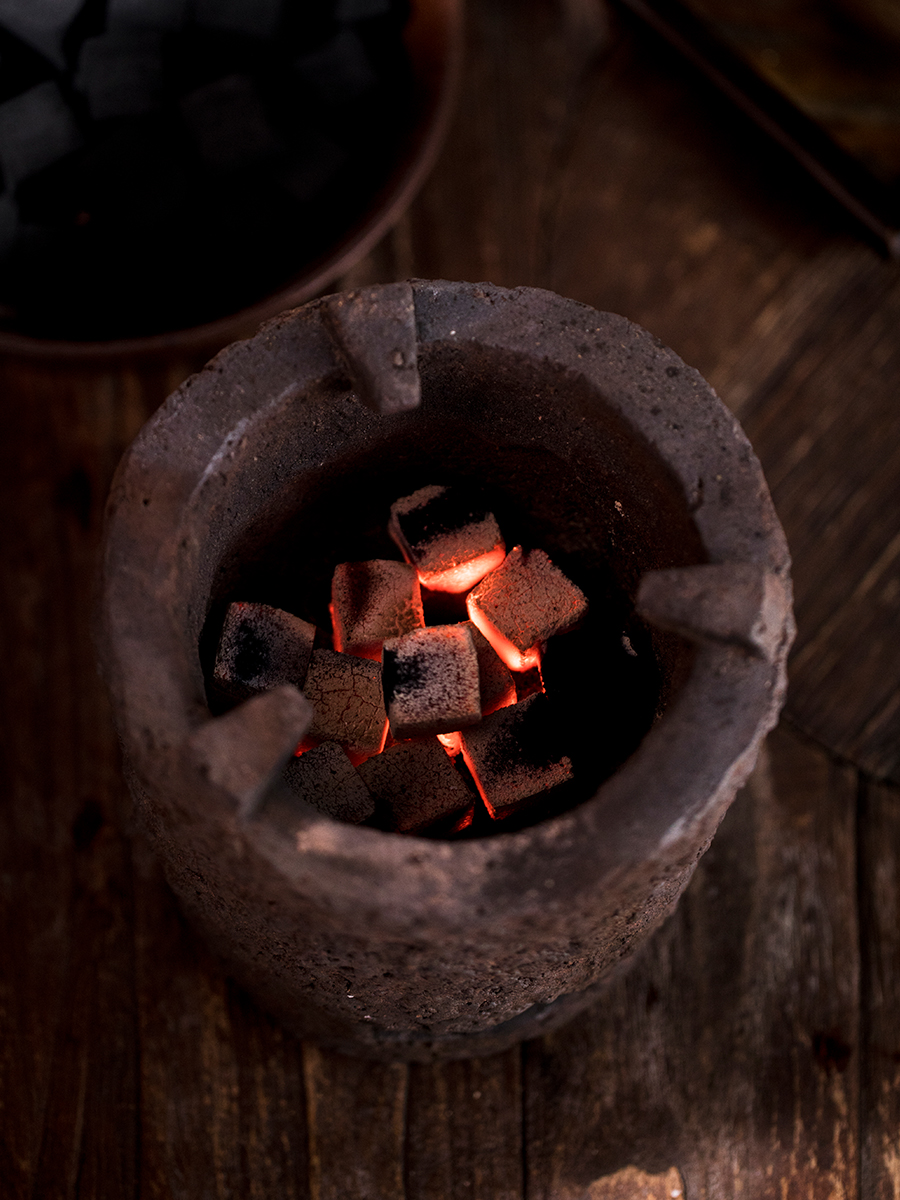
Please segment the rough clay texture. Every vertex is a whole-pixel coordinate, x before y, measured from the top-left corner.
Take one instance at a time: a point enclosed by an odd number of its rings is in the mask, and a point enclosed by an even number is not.
[[[371,795],[341,746],[335,742],[326,742],[288,760],[283,772],[284,781],[298,797],[333,819],[359,824],[374,815],[375,805]]]
[[[478,722],[482,716],[478,656],[467,625],[437,626],[416,630],[400,638],[385,642],[382,665],[383,688],[392,737],[399,740],[455,731]]]
[[[113,485],[104,551],[100,646],[138,816],[153,838],[184,910],[252,994],[296,1031],[357,1054],[420,1059],[490,1053],[547,1030],[591,1002],[672,909],[774,722],[784,698],[786,657],[792,638],[788,550],[757,462],[741,429],[698,374],[642,329],[543,291],[435,281],[412,282],[422,407],[380,419],[347,390],[344,360],[318,302],[266,324],[253,339],[228,348],[165,403],[126,453]],[[664,712],[633,755],[584,802],[555,818],[514,833],[454,843],[390,834],[304,814],[285,835],[266,815],[277,798],[273,789],[253,819],[240,821],[232,793],[207,777],[186,749],[193,731],[209,719],[197,647],[220,567],[250,521],[287,500],[302,507],[307,481],[321,481],[329,463],[339,478],[351,461],[378,465],[386,497],[435,481],[451,459],[459,475],[478,473],[528,511],[549,552],[564,551],[571,563],[602,563],[631,600],[648,571],[753,563],[779,582],[767,618],[772,659],[717,640],[687,644],[650,630],[669,689]],[[430,458],[429,473],[393,488],[396,447]]]
[[[365,562],[338,564],[332,582],[331,609],[335,649],[349,654],[380,659],[382,643],[387,639],[400,636],[424,625],[421,591],[416,570],[410,564],[387,560],[373,560]]]
[[[436,738],[431,737],[403,742],[366,761],[358,769],[361,778],[378,803],[391,811],[393,827],[399,832],[408,833],[425,828],[444,817],[464,811],[472,805],[473,798],[461,776]]]
[[[579,622],[587,611],[587,598],[553,563],[542,549],[524,550],[517,545],[509,553],[501,565],[483,579],[467,598],[469,613],[476,609],[520,651],[524,652],[554,635],[568,631]]]

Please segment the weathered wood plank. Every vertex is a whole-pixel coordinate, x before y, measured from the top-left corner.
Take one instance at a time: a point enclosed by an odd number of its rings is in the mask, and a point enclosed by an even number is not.
[[[303,1052],[309,1134],[311,1200],[373,1200],[404,1195],[403,1154],[408,1067],[400,1063],[377,1063],[351,1058],[305,1043]]]
[[[858,957],[855,894],[855,775],[783,730],[773,736],[751,782],[730,811],[677,912],[635,969],[590,1013],[558,1033],[527,1047],[526,1073],[528,1196],[538,1200],[582,1200],[592,1182],[631,1165],[655,1175],[677,1167],[691,1200],[754,1197],[854,1198],[857,1194],[858,1106]]]
[[[405,1200],[519,1200],[524,1196],[523,1170],[521,1056],[518,1047],[488,1058],[429,1065],[413,1065],[410,1069],[407,1117],[406,1182]]]
[[[861,1111],[863,1132],[861,1171],[861,1195],[868,1200],[895,1200],[900,1193],[900,966],[900,793],[896,788],[868,784],[862,791],[860,838],[860,909],[862,941],[862,1044]]]

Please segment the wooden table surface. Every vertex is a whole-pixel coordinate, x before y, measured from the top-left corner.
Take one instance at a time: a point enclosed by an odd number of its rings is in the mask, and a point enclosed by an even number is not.
[[[652,37],[588,0],[475,0],[470,7],[463,89],[455,122],[433,176],[399,227],[342,284],[421,276],[539,285],[639,321],[705,374],[743,423],[761,458],[794,555],[798,632],[787,711],[678,908],[631,972],[598,1005],[559,1032],[492,1058],[434,1066],[379,1065],[338,1056],[290,1038],[226,979],[186,928],[152,858],[130,828],[117,751],[90,641],[91,589],[103,502],[117,457],[148,415],[197,362],[177,360],[103,368],[6,359],[2,377],[3,653],[0,981],[0,1197],[341,1198],[600,1200],[645,1197],[896,1199],[900,1193],[900,461],[900,278],[832,202]]]

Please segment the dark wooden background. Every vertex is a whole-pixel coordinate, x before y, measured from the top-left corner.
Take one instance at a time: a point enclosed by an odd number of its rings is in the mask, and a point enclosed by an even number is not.
[[[309,1198],[316,1200],[621,1200],[662,1196],[893,1200],[900,1194],[900,512],[900,279],[835,205],[661,45],[591,0],[474,0],[470,8],[463,87],[455,123],[433,176],[399,227],[342,284],[420,276],[540,285],[640,322],[703,372],[743,422],[761,458],[794,554],[799,631],[787,712],[674,916],[636,967],[594,1008],[558,1033],[492,1058],[430,1067],[361,1063],[294,1041],[226,980],[185,927],[154,862],[130,829],[117,752],[90,641],[91,592],[102,505],[117,458],[144,420],[197,362],[175,360],[103,369],[10,359],[0,363],[3,639],[0,1056],[0,1197]]]

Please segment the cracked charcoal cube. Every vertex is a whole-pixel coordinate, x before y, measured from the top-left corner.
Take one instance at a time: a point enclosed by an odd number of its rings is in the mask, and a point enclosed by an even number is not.
[[[512,671],[523,671],[539,665],[541,644],[554,634],[567,632],[579,623],[587,611],[587,598],[552,562],[542,550],[524,551],[516,545],[497,569],[483,579],[466,598],[469,616]]]
[[[214,683],[221,691],[235,699],[242,699],[288,682],[303,689],[316,631],[313,625],[287,612],[262,604],[236,602],[229,606],[221,634],[213,676]]]
[[[358,768],[358,773],[378,804],[389,811],[391,828],[402,833],[414,833],[424,830],[438,821],[456,815],[464,817],[472,805],[472,794],[435,737],[401,743],[368,760]]]
[[[197,147],[200,156],[207,165],[220,170],[232,171],[254,166],[280,155],[282,148],[268,121],[261,101],[250,78],[238,73],[217,80],[188,94],[180,102],[183,119]]]
[[[479,721],[481,717],[478,657],[467,625],[448,625],[424,628],[385,642],[382,661],[382,676],[385,700],[392,736],[398,740],[454,731]]]
[[[561,738],[556,716],[544,695],[535,695],[522,702],[499,710],[476,726],[462,732],[462,754],[490,815],[494,820],[507,816],[551,788],[568,781],[573,776],[571,759],[560,751]]]
[[[91,115],[95,120],[113,117],[136,116],[151,112],[159,106],[162,96],[161,34],[147,31],[111,32],[85,40],[82,46],[75,81],[76,87],[86,96]]]
[[[61,70],[65,68],[65,57],[63,51],[63,39],[70,24],[83,5],[84,0],[0,0],[0,25],[46,58]]]
[[[111,31],[130,28],[178,31],[183,26],[186,14],[187,0],[107,0],[107,29]]]
[[[408,564],[389,560],[371,560],[366,562],[342,563],[336,568],[332,582],[331,610],[335,650],[380,661],[383,642],[422,627],[424,623],[420,588],[415,569]]]
[[[7,189],[11,191],[22,181],[81,147],[83,140],[74,117],[55,82],[46,81],[0,104],[0,163]]]
[[[294,66],[296,73],[318,98],[327,103],[340,104],[355,100],[379,81],[368,58],[364,45],[354,30],[345,27],[322,46],[298,59]]]
[[[313,722],[300,749],[307,749],[323,741],[335,741],[344,747],[354,765],[381,751],[385,743],[388,727],[381,686],[381,666],[374,661],[323,649],[313,650],[303,691],[314,707]]]
[[[480,631],[472,622],[468,621],[463,623],[469,632],[478,657],[480,699],[482,715],[486,716],[500,708],[508,706],[516,701],[517,697],[517,680]]]
[[[358,824],[370,818],[375,812],[374,800],[342,747],[334,742],[325,742],[288,761],[283,773],[284,780],[297,796],[323,813],[337,820]]]
[[[246,35],[262,39],[272,37],[276,32],[281,14],[282,0],[192,0],[191,7],[193,19],[202,28]]]
[[[401,550],[405,559],[416,567],[422,586],[435,591],[465,592],[503,561],[505,548],[497,523],[492,513],[465,489],[435,485],[422,488],[392,504],[388,531]]]

